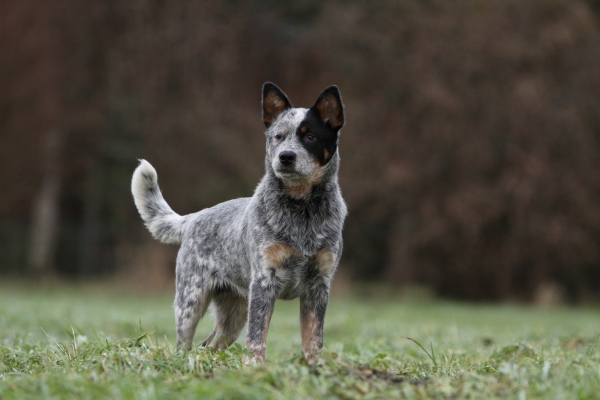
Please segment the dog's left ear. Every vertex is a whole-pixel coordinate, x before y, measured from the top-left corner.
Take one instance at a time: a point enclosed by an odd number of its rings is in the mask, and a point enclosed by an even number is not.
[[[268,128],[272,123],[281,113],[287,109],[292,108],[292,105],[285,94],[274,84],[270,82],[266,82],[263,86],[263,98],[262,102],[263,108],[263,120],[266,127]]]
[[[323,92],[319,97],[312,109],[316,111],[323,123],[331,128],[335,132],[339,131],[343,126],[345,121],[344,118],[344,113],[342,100],[337,86],[333,85],[323,91]]]

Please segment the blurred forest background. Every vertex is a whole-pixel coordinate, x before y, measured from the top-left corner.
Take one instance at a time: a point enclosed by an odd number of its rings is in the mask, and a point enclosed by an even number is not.
[[[183,215],[231,198],[251,195],[263,172],[264,142],[260,103],[260,87],[266,80],[276,82],[297,106],[311,106],[325,86],[338,84],[347,108],[347,123],[341,138],[341,184],[350,212],[345,229],[345,252],[339,275],[350,282],[384,282],[396,285],[424,285],[440,296],[471,300],[538,300],[553,294],[574,302],[600,299],[600,0],[476,0],[470,1],[420,0],[282,1],[104,0],[7,0],[0,3],[0,277],[113,278],[133,282],[141,288],[172,284],[176,248],[154,242],[140,220],[130,194],[130,177],[140,157],[155,165],[164,195],[174,210]]]

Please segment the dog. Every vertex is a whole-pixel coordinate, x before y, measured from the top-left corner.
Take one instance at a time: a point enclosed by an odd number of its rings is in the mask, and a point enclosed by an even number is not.
[[[333,85],[325,89],[311,108],[294,108],[285,93],[274,84],[267,81],[262,88],[262,111],[266,140],[265,174],[251,197],[234,199],[192,214],[181,216],[175,213],[165,201],[157,184],[157,172],[147,161],[141,160],[132,177],[132,192],[137,209],[153,237],[164,243],[181,244],[176,263],[176,294],[174,303],[178,349],[190,350],[198,323],[211,303],[215,318],[215,327],[202,345],[222,349],[235,342],[248,320],[246,346],[254,356],[244,358],[244,363],[264,363],[267,333],[276,298],[291,299],[300,297],[300,318],[303,355],[309,365],[317,365],[323,345],[323,327],[330,291],[330,285],[342,252],[342,230],[347,211],[338,182],[340,130],[345,123],[344,108],[338,88]]]

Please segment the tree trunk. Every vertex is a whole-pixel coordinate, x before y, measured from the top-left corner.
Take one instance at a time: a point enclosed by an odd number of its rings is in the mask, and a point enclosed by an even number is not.
[[[61,182],[60,169],[60,158],[63,136],[60,130],[55,129],[48,132],[44,145],[43,163],[44,175],[41,187],[33,208],[32,213],[31,236],[28,265],[31,272],[38,273],[42,272],[47,273],[52,270],[57,240],[57,235],[59,219],[59,203]]]

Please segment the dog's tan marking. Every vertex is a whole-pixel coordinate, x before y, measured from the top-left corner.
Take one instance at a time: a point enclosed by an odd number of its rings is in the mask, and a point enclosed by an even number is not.
[[[265,112],[264,117],[264,123],[270,124],[285,110],[286,104],[275,92],[269,92],[264,100],[264,108]]]
[[[318,333],[319,327],[319,322],[313,310],[308,313],[305,315],[301,315],[301,334],[303,351],[305,358],[309,365],[312,365],[318,362],[320,350],[319,347],[319,337]]]
[[[324,151],[324,160],[326,161],[328,160],[330,155],[328,151],[327,150],[326,148]]]
[[[273,243],[266,247],[262,250],[263,258],[266,263],[266,266],[272,268],[277,268],[281,267],[286,260],[293,256],[299,256],[300,254],[296,249],[289,245],[285,243]]]
[[[306,133],[308,130],[309,129],[305,126],[302,126],[300,129],[302,133]]]
[[[317,252],[315,256],[317,263],[318,268],[322,276],[329,276],[332,272],[336,264],[336,254],[332,251],[328,249],[322,249]]]
[[[274,110],[272,111],[280,112],[284,110],[285,106],[285,102],[280,99],[278,95],[274,92],[270,92],[265,99],[265,103],[271,108]]]
[[[312,189],[312,187],[320,183],[322,180],[325,169],[324,167],[315,162],[315,169],[311,175],[304,179],[293,180],[289,179],[284,179],[283,181],[287,191],[291,196],[297,199],[302,198],[308,195]]]
[[[312,188],[312,186],[308,180],[295,181],[293,180],[286,180],[284,182],[287,191],[292,197],[297,199],[305,197],[309,193]]]
[[[340,117],[341,112],[340,105],[330,93],[327,97],[322,99],[316,106],[316,108],[322,120],[325,124],[329,123],[334,126],[342,126],[344,122]]]

